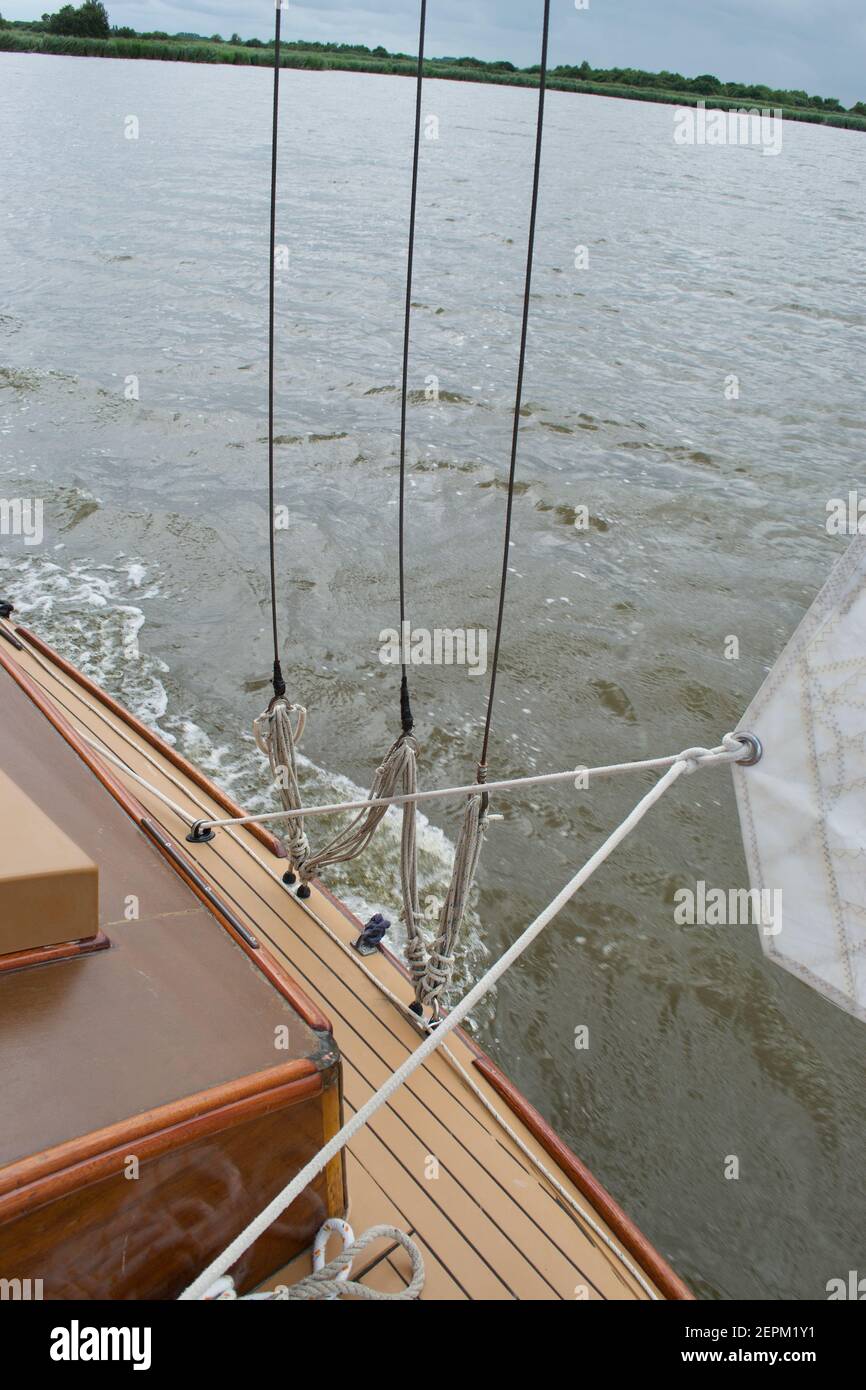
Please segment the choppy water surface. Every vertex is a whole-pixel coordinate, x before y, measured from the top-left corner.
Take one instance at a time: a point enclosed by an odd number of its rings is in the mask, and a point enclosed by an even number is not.
[[[824,531],[825,503],[863,480],[864,140],[855,133],[785,123],[783,152],[675,146],[671,108],[550,94],[506,633],[491,764],[494,777],[620,760],[716,741],[735,722],[840,551]],[[0,493],[45,498],[45,545],[0,538],[0,586],[41,631],[254,807],[269,804],[248,728],[266,699],[269,668],[264,470],[269,74],[259,70],[0,55],[3,301],[0,305]],[[765,961],[752,928],[676,928],[672,896],[680,885],[742,885],[746,877],[729,774],[713,771],[680,784],[504,981],[477,1025],[484,1043],[703,1296],[824,1298],[826,1280],[863,1267],[864,1029]],[[285,81],[279,231],[292,265],[279,284],[279,489],[293,522],[279,538],[280,602],[291,691],[311,708],[306,773],[311,798],[363,786],[399,724],[395,673],[377,660],[379,629],[396,623],[395,526],[401,320],[413,89],[398,78],[293,72]],[[432,82],[424,94],[441,138],[423,142],[413,330],[408,515],[409,611],[416,627],[493,626],[530,183],[535,95],[521,90]],[[509,800],[486,845],[464,982],[548,900],[647,786],[641,779]],[[485,684],[463,670],[433,667],[414,672],[415,710],[427,784],[469,780],[478,749]],[[390,828],[363,863],[333,881],[357,905],[395,911],[396,839]],[[445,885],[458,808],[437,808],[422,836],[424,890]],[[740,1157],[740,1180],[724,1180],[726,1155]],[[440,378],[439,404],[423,399],[428,376]],[[589,1051],[573,1047],[578,1025],[590,1027]],[[578,505],[592,514],[587,533],[573,527]],[[740,638],[739,661],[723,656],[728,635]],[[736,402],[723,391],[729,373],[741,379]],[[140,139],[124,138],[127,116],[139,118]],[[575,246],[588,247],[589,268],[575,269]]]

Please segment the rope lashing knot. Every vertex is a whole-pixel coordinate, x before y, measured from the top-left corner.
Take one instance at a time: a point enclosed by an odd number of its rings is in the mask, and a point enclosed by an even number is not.
[[[721,746],[716,748],[694,747],[686,749],[678,754],[675,761],[687,763],[686,773],[690,774],[703,765],[731,761],[747,766],[759,762],[763,754],[762,742],[755,734],[743,732],[729,732],[723,736]]]
[[[253,724],[254,739],[259,749],[268,758],[274,781],[278,786],[285,810],[299,810],[302,804],[297,771],[297,748],[302,737],[306,721],[306,710],[303,706],[289,702],[283,695],[274,697],[267,709]],[[302,818],[289,820],[283,833],[287,853],[294,869],[304,885],[312,875],[306,870],[312,853]],[[293,726],[293,714],[297,718]]]
[[[426,946],[419,933],[418,935],[410,935],[406,942],[405,953],[412,980],[417,989],[423,979],[426,972],[428,955]]]
[[[416,1003],[421,1006],[435,1006],[450,987],[453,974],[456,942],[479,862],[487,821],[487,812],[482,803],[486,798],[471,795],[467,800],[456,847],[450,885],[440,915],[436,937],[428,951],[426,967],[420,979],[413,973],[416,985]]]
[[[423,983],[424,1003],[430,1005],[434,1003],[450,985],[453,974],[453,970],[455,959],[454,955],[445,955],[434,949],[429,953]]]
[[[697,746],[681,751],[677,756],[677,761],[684,761],[687,765],[685,774],[689,775],[697,770],[700,766],[702,760],[711,754],[711,750],[704,747]]]
[[[479,762],[476,766],[476,784],[481,785],[486,784],[488,768],[486,762]],[[489,794],[485,791],[480,798],[482,812],[486,817],[489,807]]]
[[[255,743],[269,761],[274,780],[278,787],[284,810],[296,812],[302,808],[299,784],[297,751],[306,723],[306,708],[275,696],[266,710],[253,724]],[[303,816],[296,816],[286,822],[283,837],[292,867],[300,881],[299,896],[309,896],[308,883],[325,867],[350,861],[365,849],[388,809],[387,805],[371,805],[360,810],[345,829],[339,832],[320,850],[313,852],[306,834]],[[375,801],[400,793],[413,794],[417,791],[417,743],[411,734],[403,733],[397,738],[376,770],[368,800]],[[413,802],[404,806],[401,854],[401,871],[404,907],[403,914],[409,931],[420,914],[417,889],[416,815]]]

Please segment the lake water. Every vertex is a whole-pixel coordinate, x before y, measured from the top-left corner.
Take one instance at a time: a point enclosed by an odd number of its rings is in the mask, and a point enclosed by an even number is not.
[[[733,726],[842,549],[824,530],[826,501],[863,482],[866,142],[856,133],[785,122],[782,151],[677,146],[672,107],[549,94],[507,619],[490,761],[492,778],[644,757],[716,741]],[[0,537],[0,588],[41,631],[257,810],[271,805],[249,729],[267,699],[266,326],[270,73],[258,69],[1,55],[0,493],[45,498],[45,544]],[[866,1031],[763,958],[754,928],[678,928],[672,895],[697,879],[726,888],[747,882],[729,773],[714,769],[680,783],[501,983],[475,1027],[490,1050],[702,1297],[824,1298],[826,1281],[863,1267]],[[290,529],[278,535],[279,600],[289,691],[309,707],[305,778],[310,799],[363,787],[399,726],[396,673],[378,660],[380,630],[398,623],[395,554],[400,362],[413,83],[370,75],[287,72],[283,86],[278,238],[291,257],[278,289],[278,498],[290,508]],[[423,110],[438,119],[438,139],[422,140],[409,411],[408,608],[414,626],[492,628],[501,543],[537,97],[521,89],[429,82]],[[485,847],[461,983],[465,985],[557,891],[650,784],[633,776],[586,791],[542,790],[503,801]],[[472,780],[484,710],[484,682],[460,667],[418,666],[411,677],[426,786]],[[397,838],[390,825],[364,860],[329,879],[353,904],[396,914]],[[424,893],[445,889],[459,807],[433,809],[421,842]],[[739,1180],[724,1178],[727,1155],[740,1158]],[[439,402],[423,398],[429,377],[439,378]],[[572,524],[581,505],[592,517],[587,532]],[[589,1027],[589,1050],[574,1048],[579,1026]],[[739,660],[725,658],[728,636],[739,638]]]

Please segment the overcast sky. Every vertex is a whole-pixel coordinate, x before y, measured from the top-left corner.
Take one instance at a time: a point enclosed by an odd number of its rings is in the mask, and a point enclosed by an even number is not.
[[[692,75],[710,72],[723,79],[760,83],[841,98],[846,106],[866,98],[866,0],[589,0],[589,9],[576,11],[574,0],[552,0],[551,65],[588,61],[594,66],[632,66],[652,70],[668,69]],[[522,67],[537,61],[542,0],[428,0],[428,47],[430,54],[509,59]],[[417,51],[418,0],[367,0],[354,6],[345,0],[312,0],[307,4],[290,5],[283,18],[284,37],[357,42],[409,52]],[[145,30],[152,29],[267,38],[273,29],[273,8],[266,0],[106,0],[111,22]],[[43,0],[0,0],[7,18],[34,18],[60,5]]]

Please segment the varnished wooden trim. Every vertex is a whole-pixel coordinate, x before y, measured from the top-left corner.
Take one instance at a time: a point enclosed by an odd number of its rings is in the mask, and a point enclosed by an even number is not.
[[[133,1155],[142,1163],[245,1121],[319,1095],[323,1088],[323,1076],[309,1059],[297,1059],[162,1106],[12,1164],[0,1170],[0,1225],[90,1184],[122,1172],[126,1160]]]
[[[26,627],[17,624],[15,631],[22,638],[102,704],[213,800],[232,818],[245,816],[244,810],[202,772],[98,685]],[[261,825],[254,823],[247,827],[257,840],[278,858],[286,859],[286,852],[280,840]]]
[[[348,1193],[346,1174],[346,1146],[326,1165],[324,1172],[328,1197],[328,1211],[347,1215]],[[342,1126],[344,1111],[342,1088],[342,1067],[340,1067],[332,1085],[326,1089],[323,1095],[322,1106],[325,1136],[326,1140],[338,1132]]]
[[[664,1294],[672,1298],[692,1298],[691,1294],[609,1196],[566,1146],[553,1132],[543,1119],[489,1059],[484,1057],[468,1037],[462,1033],[463,1041],[471,1048],[480,1074],[485,1077],[560,1168],[590,1200],[621,1242]],[[334,903],[347,920],[357,927],[358,919],[326,889],[319,883],[316,888]]]
[[[33,967],[60,960],[70,959],[108,948],[110,944],[109,938],[99,929],[93,937],[69,942],[29,949],[0,956],[0,974]]]
[[[138,823],[145,811],[108,768],[96,756],[51,700],[22,668],[0,648],[0,664],[97,778],[132,819]]]
[[[51,700],[13,658],[0,649],[0,664],[141,830],[164,859],[187,884],[189,888],[311,1028],[329,1033],[333,1031],[329,1019],[297,983],[238,921],[207,884],[203,885],[198,869],[178,847],[171,845],[170,850],[159,833],[155,834],[145,809],[83,739]]]
[[[685,1284],[590,1171],[555,1132],[543,1117],[517,1089],[491,1059],[476,1049],[477,1055],[473,1059],[474,1065],[550,1156],[585,1196],[613,1233],[668,1300],[693,1300],[694,1296]]]
[[[544,1118],[476,1042],[459,1027],[455,1032],[472,1052],[474,1065],[538,1141],[564,1174],[577,1186],[627,1250],[668,1300],[695,1300],[692,1292],[591,1172],[556,1133]],[[320,882],[315,880],[315,886],[344,917],[360,930],[363,925],[353,912]],[[409,969],[390,950],[380,944],[379,951],[404,979],[411,980]]]

